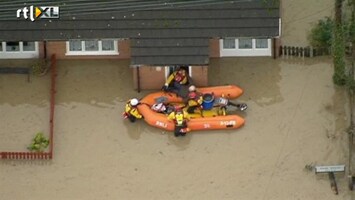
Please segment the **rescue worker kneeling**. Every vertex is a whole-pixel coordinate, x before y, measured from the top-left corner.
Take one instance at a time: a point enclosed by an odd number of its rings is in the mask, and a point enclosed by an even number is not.
[[[201,94],[196,91],[196,87],[193,85],[192,84],[189,88],[188,100],[187,104],[188,104],[187,112],[190,114],[195,113],[193,112],[197,109],[202,109],[203,98],[202,94]]]
[[[139,113],[137,107],[139,104],[139,103],[138,99],[134,98],[130,100],[126,103],[125,109],[125,113],[124,111],[123,116],[124,118],[128,118],[132,123],[136,121],[136,119],[140,119],[144,117]]]
[[[174,120],[175,126],[174,135],[177,137],[181,135],[181,136],[185,136],[187,131],[189,131],[187,127],[187,121],[190,120],[190,117],[187,112],[183,111],[181,108],[177,108],[177,109],[169,114],[168,117],[169,120]]]
[[[173,92],[178,94],[180,92],[182,85],[188,85],[189,82],[187,73],[186,73],[185,69],[184,69],[180,67],[169,76],[166,81],[163,87],[161,88],[165,91],[168,91]]]

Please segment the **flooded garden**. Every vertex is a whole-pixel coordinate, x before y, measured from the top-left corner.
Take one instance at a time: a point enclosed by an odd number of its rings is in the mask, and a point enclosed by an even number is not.
[[[237,101],[246,102],[249,106],[247,113],[237,113],[246,119],[246,125],[240,129],[223,131],[194,132],[183,138],[175,138],[172,133],[149,127],[143,120],[133,124],[123,120],[121,116],[126,100],[132,97],[142,97],[151,91],[135,92],[132,87],[132,72],[129,67],[129,61],[107,61],[87,60],[58,61],[57,91],[56,98],[54,159],[46,162],[0,161],[2,185],[0,191],[5,199],[22,199],[31,195],[37,199],[46,199],[54,193],[62,194],[57,198],[92,199],[244,199],[341,199],[349,196],[344,175],[337,177],[340,192],[339,196],[332,195],[327,177],[317,176],[305,169],[305,165],[326,164],[337,164],[346,158],[346,137],[343,133],[348,126],[347,101],[345,90],[332,86],[331,79],[333,69],[329,57],[320,57],[311,59],[234,58],[212,59],[209,69],[209,80],[211,85],[235,84],[244,89],[244,93]],[[0,108],[3,113],[1,127],[1,147],[7,150],[23,150],[35,132],[40,130],[46,132],[48,115],[48,76],[34,78],[28,84],[25,77],[18,75],[13,76],[0,75],[0,94]]]

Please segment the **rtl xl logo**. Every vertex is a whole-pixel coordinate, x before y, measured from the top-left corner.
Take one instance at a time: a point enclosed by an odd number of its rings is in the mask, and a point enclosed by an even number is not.
[[[38,18],[43,18],[43,19],[47,18],[48,19],[59,18],[59,7],[55,6],[42,6],[38,7],[30,6],[31,7],[26,7],[17,10],[16,15],[17,18],[21,18],[21,14],[26,20],[29,19],[32,21],[33,21]]]

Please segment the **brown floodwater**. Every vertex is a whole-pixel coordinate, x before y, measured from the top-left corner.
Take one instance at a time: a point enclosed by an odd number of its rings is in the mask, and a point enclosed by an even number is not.
[[[342,89],[334,87],[330,79],[333,71],[330,58],[325,57],[309,59],[233,58],[212,59],[209,69],[210,85],[236,84],[244,89],[244,94],[236,101],[245,102],[250,106],[245,113],[237,113],[246,118],[246,125],[238,130],[199,132],[192,133],[183,138],[175,138],[172,133],[148,126],[143,120],[133,124],[121,119],[121,115],[126,99],[133,97],[142,97],[150,91],[138,93],[132,89],[132,72],[129,68],[129,61],[77,60],[58,62],[57,97],[55,120],[55,130],[54,159],[48,162],[0,161],[1,199],[103,199],[343,199],[349,197],[345,176],[337,176],[340,193],[337,197],[332,194],[327,176],[317,175],[304,169],[305,165],[344,163],[347,155],[345,130],[348,124],[346,92]],[[23,150],[34,133],[39,130],[47,131],[49,76],[33,77],[29,84],[22,75],[1,75],[0,100],[1,122],[0,144],[3,150]]]
[[[307,38],[312,28],[317,24],[319,19],[325,19],[325,17],[330,17],[334,16],[334,8],[335,0],[281,0],[281,8],[282,24],[281,37],[283,45],[295,46],[304,47],[309,46],[309,41],[308,43]]]
[[[0,120],[0,151],[26,151],[27,146],[31,143],[31,140],[38,132],[42,132],[48,136],[49,126],[48,128],[49,114],[49,89],[50,81],[49,76],[40,77],[30,76],[29,81],[27,75],[17,74],[0,74],[0,113],[1,111]],[[11,60],[13,61],[0,61],[1,66],[5,66],[9,67],[11,66],[28,67],[32,61]]]

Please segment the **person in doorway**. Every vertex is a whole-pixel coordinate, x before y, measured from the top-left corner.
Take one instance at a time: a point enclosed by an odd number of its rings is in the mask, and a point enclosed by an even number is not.
[[[167,79],[163,87],[161,88],[165,91],[170,91],[179,94],[180,91],[183,85],[188,85],[189,81],[189,78],[187,73],[185,69],[181,67],[180,67],[170,75]]]
[[[197,92],[196,87],[193,85],[192,85],[187,89],[189,90],[187,104],[187,112],[190,114],[195,113],[193,112],[197,109],[203,109],[202,105],[203,101],[203,97],[201,93]]]
[[[175,111],[171,112],[168,116],[169,121],[170,120],[173,120],[175,124],[175,128],[174,133],[175,137],[181,136],[185,136],[187,131],[188,131],[187,125],[187,121],[190,120],[190,117],[188,113],[184,111],[180,108],[176,108]]]
[[[139,112],[137,108],[137,107],[139,104],[139,100],[137,98],[133,98],[128,101],[125,106],[125,112],[123,114],[124,118],[128,118],[132,123],[136,121],[136,119],[142,119],[143,117]]]

